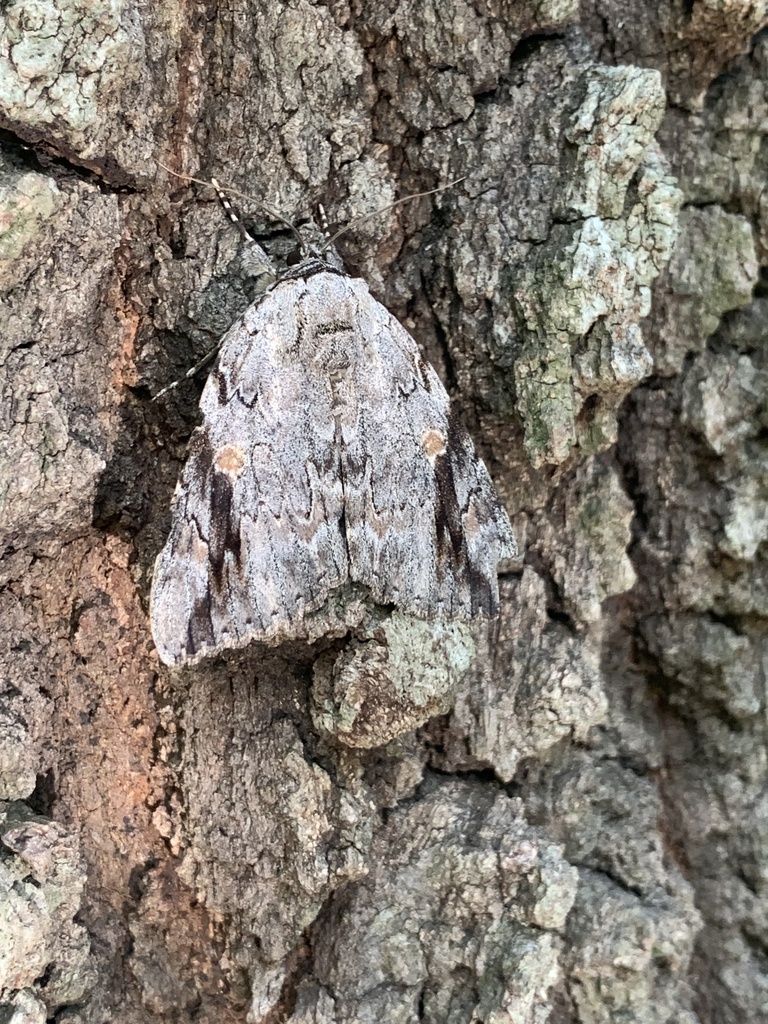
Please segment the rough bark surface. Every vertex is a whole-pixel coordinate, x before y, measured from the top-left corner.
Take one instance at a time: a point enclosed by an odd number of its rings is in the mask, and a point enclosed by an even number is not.
[[[137,5],[128,0],[8,0],[0,13],[0,1020],[21,1024],[289,1022],[760,1024],[768,1006],[768,811],[765,677],[768,663],[768,296],[768,9],[764,0],[505,0],[470,5],[440,0]],[[288,236],[258,208],[259,197],[290,218],[308,218],[319,200],[341,226],[408,193],[466,176],[454,189],[398,207],[355,228],[343,241],[345,259],[418,340],[458,403],[512,517],[523,555],[504,570],[499,621],[442,632],[363,608],[350,635],[268,649],[256,645],[177,674],[161,666],[148,633],[147,604],[153,562],[169,528],[169,499],[196,421],[199,380],[152,404],[150,396],[194,365],[249,302],[252,283],[212,192],[166,171],[220,180],[257,198],[240,204],[271,256],[284,257]]]

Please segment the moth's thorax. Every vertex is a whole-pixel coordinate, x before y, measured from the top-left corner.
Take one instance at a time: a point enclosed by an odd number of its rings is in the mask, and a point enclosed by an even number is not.
[[[363,353],[359,336],[351,323],[333,321],[318,325],[317,333],[310,339],[306,339],[301,352],[305,365],[310,366],[319,374],[324,375],[333,387],[350,374],[358,374]]]
[[[302,364],[327,380],[334,389],[348,377],[357,377],[364,369],[366,354],[365,332],[361,320],[360,310],[359,283],[319,261],[304,265],[305,274],[315,266],[319,269],[303,279],[303,290],[298,300],[297,334],[298,338],[298,354]],[[327,301],[330,293],[333,302]]]

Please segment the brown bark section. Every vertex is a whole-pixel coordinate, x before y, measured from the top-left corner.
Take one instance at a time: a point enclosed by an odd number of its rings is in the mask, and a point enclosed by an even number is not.
[[[18,1],[0,11],[0,652],[0,1018],[21,1022],[348,1021],[754,1023],[764,1019],[768,813],[765,803],[766,496],[766,130],[768,107],[765,4],[750,1],[439,4],[132,5]],[[502,615],[467,641],[473,664],[459,682],[429,649],[412,659],[413,692],[375,692],[385,675],[356,676],[357,637],[243,651],[174,676],[157,661],[145,612],[152,566],[169,524],[168,504],[196,414],[197,381],[152,404],[150,396],[197,362],[250,300],[252,286],[212,192],[170,175],[162,166],[229,184],[300,220],[321,200],[339,225],[410,192],[466,175],[463,185],[367,221],[344,239],[345,259],[418,339],[454,394],[512,515],[524,557],[504,570]],[[252,201],[241,200],[262,242],[279,260],[289,243]],[[380,629],[379,661],[401,654],[395,630]],[[343,662],[350,688],[333,690],[333,666]]]

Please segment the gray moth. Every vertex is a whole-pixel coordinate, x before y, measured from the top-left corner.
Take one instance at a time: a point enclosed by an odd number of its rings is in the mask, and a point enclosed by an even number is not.
[[[306,635],[306,620],[346,585],[357,584],[374,603],[396,606],[423,619],[469,619],[498,613],[497,562],[517,553],[510,523],[466,429],[452,412],[446,390],[408,332],[371,294],[364,281],[348,276],[335,256],[305,248],[303,261],[278,278],[241,316],[222,338],[218,365],[208,379],[201,398],[202,422],[193,435],[174,499],[170,534],[155,563],[150,602],[152,634],[161,660],[172,667],[192,665],[206,657],[256,641],[273,644]]]

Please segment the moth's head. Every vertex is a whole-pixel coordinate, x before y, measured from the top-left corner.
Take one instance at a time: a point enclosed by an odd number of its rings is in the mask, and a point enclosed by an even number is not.
[[[325,236],[321,241],[311,240],[305,240],[302,231],[302,247],[297,246],[286,258],[287,265],[292,268],[301,266],[307,263],[319,261],[328,265],[336,270],[344,271],[344,264],[334,245]]]
[[[325,209],[322,204],[318,204],[315,219],[311,220],[300,228],[296,228],[294,233],[301,239],[301,244],[287,257],[287,262],[290,267],[294,267],[319,261],[326,264],[336,270],[344,271],[344,265],[332,238]]]

